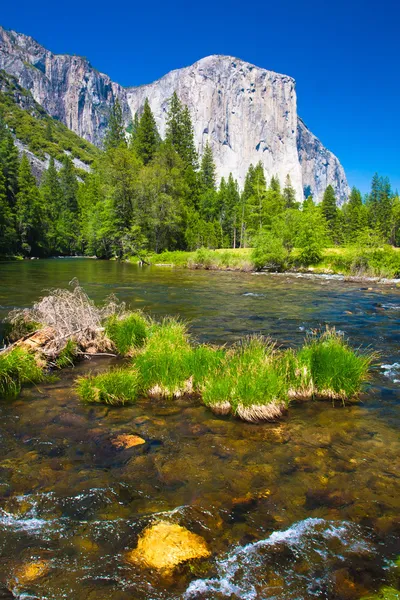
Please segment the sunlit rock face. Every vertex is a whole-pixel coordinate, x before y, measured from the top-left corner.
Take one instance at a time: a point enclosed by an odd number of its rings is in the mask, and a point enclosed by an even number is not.
[[[17,77],[20,84],[31,91],[35,99],[54,117],[59,119],[75,132],[99,146],[106,130],[110,108],[118,96],[127,125],[148,98],[162,136],[165,132],[168,100],[175,90],[183,103],[187,104],[193,120],[196,146],[201,155],[208,139],[212,147],[219,177],[227,177],[231,171],[242,187],[249,164],[263,163],[268,181],[275,174],[283,184],[289,174],[298,200],[303,200],[304,191],[313,194],[315,200],[320,201],[326,186],[330,184],[334,187],[339,203],[343,202],[349,191],[344,171],[337,158],[323,146],[298,117],[296,100],[295,83],[291,77],[263,69],[232,57],[216,55],[202,59],[191,66],[173,71],[154,83],[133,88],[125,88],[111,81],[109,77],[95,70],[85,58],[66,55],[54,55],[28,36],[0,29],[0,67]]]
[[[126,109],[125,117],[129,118],[128,109],[123,101],[125,92],[123,88],[110,80],[108,76],[100,73],[92,67],[86,58],[67,55],[56,55],[46,49],[29,36],[6,30],[0,27],[0,68],[15,76],[21,86],[31,91],[34,98],[50,115],[61,121],[69,128],[79,135],[96,144],[100,144],[107,126],[110,107],[118,95]]]

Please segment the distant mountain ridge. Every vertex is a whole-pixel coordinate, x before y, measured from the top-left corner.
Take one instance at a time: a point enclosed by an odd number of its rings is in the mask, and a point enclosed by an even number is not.
[[[58,119],[80,136],[97,145],[101,145],[108,122],[108,116],[115,99],[119,99],[127,126],[147,96],[161,134],[165,131],[168,100],[175,90],[188,107],[192,117],[197,148],[201,155],[207,140],[211,143],[219,178],[232,172],[242,186],[249,165],[262,161],[268,179],[277,174],[282,184],[289,174],[298,199],[302,200],[305,189],[319,202],[327,185],[333,185],[339,204],[346,200],[349,190],[345,173],[338,159],[315,137],[298,116],[294,78],[260,68],[233,57],[216,55],[203,58],[191,66],[172,71],[154,83],[137,87],[124,88],[92,67],[88,59],[76,56],[53,54],[30,37],[0,27],[0,68],[15,76],[21,86],[29,90],[37,102],[52,116]]]

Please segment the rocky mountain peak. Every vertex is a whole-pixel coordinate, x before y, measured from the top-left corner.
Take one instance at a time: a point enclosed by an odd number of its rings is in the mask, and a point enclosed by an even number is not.
[[[303,199],[305,189],[319,202],[327,185],[333,185],[339,202],[343,202],[349,191],[344,171],[337,158],[323,146],[297,115],[297,102],[294,79],[289,76],[273,72],[231,56],[211,55],[197,61],[193,65],[172,71],[153,83],[136,87],[124,88],[93,68],[86,58],[68,55],[55,55],[28,36],[0,28],[0,68],[15,76],[22,87],[27,88],[49,114],[65,123],[73,132],[100,146],[107,126],[110,109],[118,97],[127,125],[136,112],[140,112],[147,96],[156,119],[161,135],[164,135],[169,99],[175,90],[192,115],[196,146],[201,155],[207,141],[211,144],[219,177],[227,177],[231,171],[242,186],[249,165],[261,161],[268,179],[277,174],[282,184],[289,174],[299,200]]]

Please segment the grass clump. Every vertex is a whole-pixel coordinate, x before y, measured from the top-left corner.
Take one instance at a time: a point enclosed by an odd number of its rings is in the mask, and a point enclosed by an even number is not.
[[[150,319],[141,312],[134,312],[123,316],[113,315],[106,321],[105,330],[106,335],[113,343],[119,354],[125,356],[131,354],[135,349],[143,347],[148,336],[151,323]]]
[[[77,358],[78,352],[78,347],[75,341],[69,338],[64,348],[60,352],[55,362],[55,366],[60,369],[68,367],[73,366]]]
[[[122,405],[134,403],[137,397],[139,389],[138,380],[138,372],[134,369],[115,369],[111,371],[97,375],[91,375],[84,377],[79,377],[76,382],[77,393],[82,400],[86,403],[102,403],[110,405]]]
[[[44,373],[37,363],[34,356],[25,350],[17,347],[12,350],[0,354],[0,396],[15,398],[20,392],[23,384],[28,383],[37,383],[44,380]]]
[[[159,324],[153,324],[145,349],[135,358],[135,366],[139,372],[142,391],[151,397],[158,398],[162,397],[167,398],[178,397],[193,391],[193,381],[190,367],[192,350],[186,325],[176,319],[167,317]]]
[[[203,402],[217,414],[227,414],[231,412],[246,421],[253,422],[264,420],[273,420],[284,412],[288,403],[286,391],[285,380],[279,368],[275,346],[270,341],[258,336],[254,336],[247,339],[228,352],[225,359],[218,371],[206,380],[203,392]]]
[[[309,338],[297,355],[299,371],[307,374],[312,383],[312,395],[321,398],[341,399],[342,401],[358,396],[363,382],[367,380],[369,368],[374,357],[372,353],[363,353],[353,350],[342,336],[333,329],[328,329],[322,333]]]

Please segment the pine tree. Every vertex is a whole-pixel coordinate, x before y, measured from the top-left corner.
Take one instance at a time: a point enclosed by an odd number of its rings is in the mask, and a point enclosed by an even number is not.
[[[144,165],[147,165],[153,158],[160,144],[160,138],[155,120],[147,98],[146,97],[144,104],[143,112],[138,123],[133,144],[133,148],[138,157],[142,159]]]
[[[14,253],[17,235],[16,234],[13,215],[7,199],[6,181],[1,168],[0,169],[0,258]]]
[[[5,180],[6,197],[9,205],[12,210],[15,205],[18,188],[17,183],[18,179],[19,161],[18,150],[14,143],[12,135],[2,119],[0,117],[0,165],[2,169]]]
[[[183,147],[182,132],[182,120],[183,106],[176,92],[175,91],[169,101],[169,105],[166,126],[166,141],[170,143],[179,154],[179,150]]]
[[[60,184],[63,196],[65,208],[71,213],[72,218],[76,218],[78,211],[78,200],[77,196],[78,190],[78,183],[74,167],[72,161],[69,156],[65,156],[63,160],[63,165],[60,171]]]
[[[131,121],[130,128],[128,128],[128,131],[130,131],[130,139],[129,144],[130,148],[134,148],[137,132],[139,126],[139,122],[140,120],[138,111],[136,111],[133,120]]]
[[[172,145],[175,150],[181,158],[186,168],[190,168],[194,170],[198,169],[198,156],[195,147],[193,127],[188,107],[183,105],[175,91],[173,95],[170,99],[167,118],[166,135],[166,142]]]
[[[117,97],[114,103],[110,113],[107,131],[104,140],[104,146],[106,150],[110,150],[112,148],[116,148],[121,145],[126,145],[125,130],[123,120],[123,116],[121,106]]]
[[[298,205],[296,201],[296,196],[295,191],[292,185],[290,175],[288,174],[285,181],[285,186],[283,190],[283,196],[285,204],[285,208],[287,209],[296,208]]]
[[[40,189],[45,217],[46,231],[46,246],[50,254],[62,253],[66,251],[65,242],[62,238],[62,231],[65,229],[62,222],[65,217],[65,208],[63,200],[63,194],[61,188],[54,160],[51,156],[48,168],[43,174]]]
[[[196,149],[195,150],[194,134],[192,122],[188,107],[184,105],[181,121],[182,133],[182,146],[179,153],[186,167],[190,167],[195,171],[198,167],[198,157]]]
[[[211,147],[208,141],[207,142],[203,154],[201,162],[200,175],[200,179],[203,190],[216,190],[216,169],[214,161],[213,154]]]
[[[25,154],[23,154],[20,164],[18,176],[18,189],[15,212],[16,214],[16,225],[20,246],[22,253],[26,256],[33,254],[41,253],[41,244],[43,237],[43,215],[40,195],[35,178],[32,173],[29,161]]]
[[[338,211],[337,207],[335,194],[332,185],[328,185],[324,193],[323,198],[321,205],[321,210],[322,214],[326,220],[329,232],[332,239],[335,240],[336,236],[336,231],[338,215]]]
[[[371,191],[368,198],[369,219],[371,227],[380,233],[387,242],[389,240],[392,227],[391,221],[393,196],[388,178],[382,177],[375,173],[372,179],[371,186]]]

